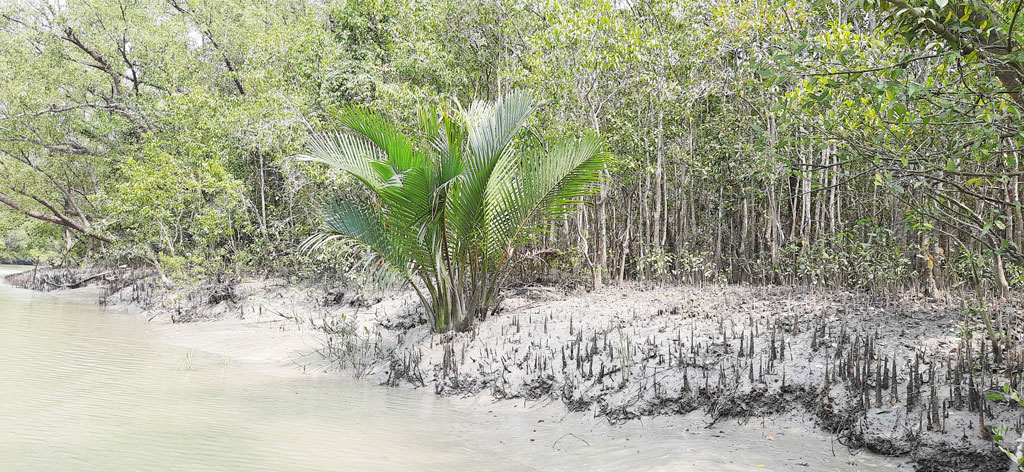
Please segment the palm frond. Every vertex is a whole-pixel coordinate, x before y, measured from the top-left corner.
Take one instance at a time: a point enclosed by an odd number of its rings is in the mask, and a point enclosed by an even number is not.
[[[385,181],[380,172],[373,168],[372,163],[382,157],[380,150],[375,147],[373,143],[359,136],[334,131],[313,134],[307,144],[307,152],[296,156],[298,160],[319,162],[354,176],[370,189],[378,189]]]
[[[513,155],[507,150],[514,138],[521,130],[536,108],[536,103],[528,92],[520,91],[511,91],[493,105],[487,105],[482,102],[474,102],[465,114],[468,129],[467,140],[468,147],[463,164],[463,182],[458,193],[457,203],[454,207],[454,227],[460,238],[471,238],[482,226],[485,201],[484,194],[493,170],[503,156]]]
[[[332,241],[343,240],[362,247],[374,256],[366,261],[365,271],[379,276],[392,273],[410,283],[425,307],[432,312],[435,328],[442,330],[457,326],[465,328],[475,315],[497,305],[510,249],[535,237],[545,225],[573,211],[594,191],[609,157],[599,152],[601,140],[596,134],[556,143],[548,150],[529,150],[515,139],[537,106],[528,92],[511,92],[495,103],[476,102],[455,117],[433,112],[420,113],[421,147],[377,114],[360,107],[346,109],[338,118],[350,128],[353,134],[327,133],[314,136],[304,159],[322,162],[355,176],[374,192],[372,200],[358,201],[352,197],[338,199],[325,207],[322,216],[323,229],[305,241],[302,248],[313,251]]]
[[[378,193],[385,209],[384,217],[390,227],[395,229],[395,242],[406,255],[419,266],[428,268],[433,266],[433,258],[430,249],[432,243],[428,237],[432,232],[431,227],[436,225],[436,204],[434,200],[438,184],[435,173],[429,167],[421,166],[409,170],[403,174],[401,185],[387,186],[381,189]]]
[[[486,216],[488,231],[488,251],[494,254],[501,254],[514,245],[522,243],[536,235],[549,222],[563,217],[584,202],[583,198],[596,192],[600,172],[609,162],[609,155],[599,152],[602,142],[598,136],[591,134],[580,139],[563,141],[552,146],[549,152],[540,154],[517,161],[511,159],[498,165],[487,188]]]
[[[304,251],[314,251],[328,242],[340,239],[356,243],[367,248],[378,257],[381,263],[400,274],[404,278],[409,279],[409,269],[405,252],[396,244],[393,237],[394,233],[388,231],[382,216],[372,205],[349,198],[339,198],[324,206],[321,211],[322,228],[304,241],[300,247]]]
[[[364,107],[355,106],[346,108],[336,115],[337,119],[355,132],[365,137],[375,144],[383,151],[386,161],[397,175],[415,167],[423,161],[425,155],[414,147],[410,138],[389,122],[382,116]]]

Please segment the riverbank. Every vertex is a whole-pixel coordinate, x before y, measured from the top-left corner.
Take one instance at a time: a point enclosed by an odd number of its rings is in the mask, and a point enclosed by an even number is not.
[[[618,422],[650,416],[700,414],[708,426],[727,420],[756,421],[788,415],[805,415],[840,444],[909,460],[920,470],[1007,470],[1007,460],[988,438],[993,429],[1006,424],[1009,442],[1020,435],[1019,410],[984,397],[1005,382],[1006,371],[993,371],[990,353],[975,339],[964,338],[978,327],[963,323],[958,301],[873,297],[867,294],[813,291],[804,288],[686,287],[613,287],[586,294],[567,294],[541,287],[510,293],[501,314],[477,324],[470,332],[441,335],[429,332],[412,296],[404,293],[368,294],[355,289],[302,286],[282,280],[258,280],[186,290],[155,290],[142,283],[122,284],[121,289],[104,297],[107,303],[144,309],[148,318],[180,339],[198,340],[208,350],[270,362],[291,362],[307,372],[346,370],[379,383],[428,389],[446,396],[505,399],[538,404],[560,404],[568,410]]]
[[[244,360],[212,353],[193,343],[217,322],[172,325],[140,316],[136,309],[98,306],[99,286],[47,293],[15,289],[0,281],[0,355],[4,368],[0,370],[0,470],[7,472],[121,470],[188,470],[193,472],[260,471],[318,472],[326,470],[531,472],[595,472],[704,470],[729,471],[852,470],[879,472],[892,470],[890,460],[837,447],[832,455],[832,439],[815,431],[811,419],[789,414],[753,424],[720,423],[712,430],[704,429],[702,415],[666,416],[614,424],[587,414],[567,412],[558,402],[495,402],[488,396],[439,396],[421,389],[389,388],[345,375],[310,375],[291,365],[284,369],[263,360]],[[228,341],[237,344],[259,343],[270,331],[237,329]],[[191,329],[186,332],[167,331],[178,327]],[[0,266],[0,279],[9,270]]]

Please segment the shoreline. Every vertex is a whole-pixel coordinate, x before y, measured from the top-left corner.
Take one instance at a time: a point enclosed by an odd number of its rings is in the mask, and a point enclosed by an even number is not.
[[[978,413],[956,410],[951,385],[936,386],[964,343],[956,335],[956,308],[950,302],[895,299],[884,300],[847,292],[761,287],[610,287],[593,293],[564,295],[547,289],[511,291],[500,315],[477,324],[470,332],[440,335],[430,332],[417,318],[413,297],[400,291],[376,295],[310,286],[298,288],[274,279],[236,283],[231,298],[211,304],[207,297],[191,298],[175,292],[160,292],[150,307],[108,299],[108,305],[148,310],[146,316],[163,336],[185,342],[181,346],[307,373],[345,372],[384,385],[431,389],[439,395],[482,401],[506,400],[551,406],[620,424],[643,417],[703,415],[710,427],[720,421],[762,421],[794,416],[812,419],[820,434],[834,436],[838,443],[915,464],[918,470],[1007,470],[1008,462],[1003,454],[979,434]],[[1008,441],[1014,440],[1014,409],[982,399],[989,427],[1009,424]],[[897,394],[878,379],[895,362]],[[182,311],[190,310],[192,323],[176,323],[172,320]],[[1001,377],[991,373],[983,385],[996,385]],[[918,380],[912,380],[913,358],[918,361]],[[930,413],[937,406],[941,413],[934,423]],[[133,299],[130,289],[119,297]]]

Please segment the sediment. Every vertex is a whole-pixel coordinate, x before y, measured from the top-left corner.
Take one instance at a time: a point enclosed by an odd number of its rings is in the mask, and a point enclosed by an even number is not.
[[[907,459],[922,471],[1006,471],[1010,462],[992,438],[999,434],[1011,446],[1024,430],[1024,410],[1014,402],[992,398],[1007,385],[1018,389],[1024,362],[1017,317],[1022,301],[1010,299],[990,307],[1004,336],[1000,360],[994,357],[991,343],[957,297],[929,299],[914,295],[892,296],[797,287],[659,287],[635,285],[607,288],[591,293],[566,294],[546,286],[512,291],[498,315],[478,322],[466,333],[432,333],[412,294],[400,292],[377,294],[337,285],[299,284],[282,280],[224,281],[198,285],[186,291],[165,289],[150,276],[110,284],[102,299],[111,304],[138,303],[156,320],[191,322],[229,317],[284,326],[312,326],[324,333],[320,351],[335,367],[387,385],[429,389],[440,395],[490,395],[496,398],[562,402],[568,410],[587,411],[615,422],[650,416],[704,412],[709,426],[726,419],[742,421],[797,411],[813,415],[819,427],[847,446]]]

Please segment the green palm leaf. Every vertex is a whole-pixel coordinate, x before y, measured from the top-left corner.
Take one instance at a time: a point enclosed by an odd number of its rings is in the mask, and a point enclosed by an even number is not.
[[[511,248],[530,241],[547,223],[564,217],[593,193],[600,171],[608,164],[608,156],[600,152],[601,140],[596,134],[554,143],[549,150],[529,150],[515,139],[537,106],[527,92],[511,92],[495,103],[476,102],[455,117],[432,112],[419,114],[424,140],[420,146],[380,116],[364,108],[347,108],[338,117],[353,133],[324,133],[313,136],[303,159],[322,162],[355,177],[373,196],[365,202],[351,198],[338,199],[323,209],[321,230],[304,243],[304,249],[315,250],[337,239],[359,244],[374,255],[371,271],[392,270],[415,289],[424,307],[432,314],[436,330],[465,327],[477,314],[496,307]]]
[[[519,160],[509,159],[497,167],[487,189],[488,250],[495,255],[503,254],[514,245],[525,243],[550,222],[562,218],[584,202],[583,198],[593,194],[601,170],[608,164],[609,155],[599,152],[602,142],[598,136],[591,134],[577,140],[562,141],[552,146],[550,151]]]
[[[467,143],[468,147],[464,161],[463,184],[457,197],[457,204],[453,209],[455,214],[453,223],[460,238],[471,238],[482,227],[485,201],[484,194],[493,170],[503,155],[510,151],[509,146],[514,138],[521,130],[536,108],[536,104],[528,92],[511,92],[492,106],[483,102],[474,102],[465,114],[468,130]]]
[[[300,249],[307,251],[314,251],[331,241],[340,239],[358,244],[366,248],[379,259],[381,263],[405,278],[409,278],[409,269],[405,255],[396,244],[393,237],[394,233],[388,230],[380,212],[375,210],[374,206],[349,198],[340,198],[324,206],[321,211],[322,229],[305,240]]]
[[[355,132],[365,137],[374,143],[386,155],[387,163],[397,175],[417,166],[423,160],[424,155],[415,149],[409,137],[404,134],[396,127],[392,125],[382,116],[363,107],[349,107],[336,115],[337,119]]]
[[[318,162],[325,164],[337,170],[345,172],[360,180],[363,184],[372,189],[376,189],[383,185],[385,178],[371,165],[381,157],[381,152],[372,142],[358,136],[336,132],[312,134],[307,145],[307,152],[296,156],[299,160]]]

